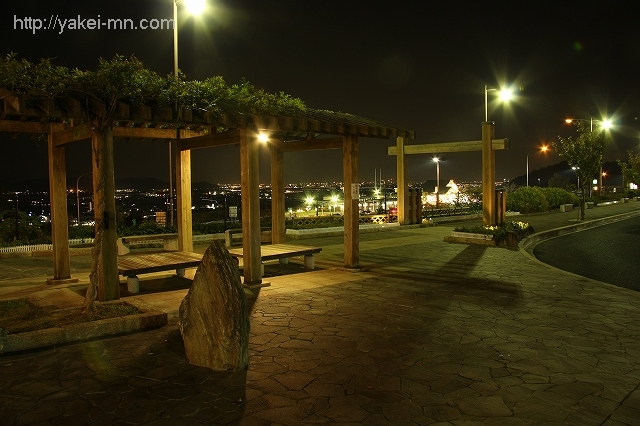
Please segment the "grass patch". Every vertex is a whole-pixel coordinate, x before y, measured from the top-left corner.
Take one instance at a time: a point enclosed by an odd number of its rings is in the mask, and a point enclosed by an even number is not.
[[[123,316],[141,314],[141,311],[125,302],[109,303],[96,303],[97,312],[92,314],[85,313],[83,308],[78,308],[54,310],[39,307],[33,304],[26,299],[16,299],[14,300],[0,301],[0,325],[8,334],[12,334],[87,322]]]

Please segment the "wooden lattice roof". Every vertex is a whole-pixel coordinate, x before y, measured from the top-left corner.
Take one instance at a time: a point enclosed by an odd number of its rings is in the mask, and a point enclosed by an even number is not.
[[[270,133],[272,137],[283,140],[312,139],[320,135],[341,135],[354,134],[362,137],[381,138],[385,139],[398,136],[414,140],[415,136],[413,131],[389,125],[385,123],[351,114],[326,110],[308,109],[304,112],[288,115],[261,115],[227,111],[217,114],[206,111],[181,107],[177,109],[151,105],[130,105],[119,101],[115,115],[114,132],[121,135],[125,133],[128,137],[169,138],[175,137],[175,129],[188,129],[196,133],[208,133],[243,128]],[[106,106],[102,103],[93,100],[83,103],[70,97],[53,100],[28,100],[0,88],[0,98],[3,102],[0,118],[0,131],[18,133],[49,133],[50,123],[67,123],[71,126],[80,124],[87,121],[90,112],[99,116],[106,116]]]

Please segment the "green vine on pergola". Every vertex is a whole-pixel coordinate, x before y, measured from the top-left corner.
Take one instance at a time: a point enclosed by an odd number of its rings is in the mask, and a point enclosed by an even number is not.
[[[163,107],[178,107],[203,110],[216,115],[226,111],[255,114],[276,115],[295,115],[307,111],[304,102],[283,92],[269,93],[255,87],[249,82],[243,79],[237,84],[229,86],[220,75],[201,80],[187,80],[184,74],[163,76],[145,67],[142,61],[133,56],[126,58],[118,54],[111,60],[100,59],[96,71],[74,69],[54,64],[51,59],[42,59],[35,64],[13,53],[0,58],[0,87],[14,95],[20,96],[27,100],[57,100],[68,96],[84,102],[90,99],[102,102],[108,107],[115,107],[118,102],[133,104],[153,104]]]

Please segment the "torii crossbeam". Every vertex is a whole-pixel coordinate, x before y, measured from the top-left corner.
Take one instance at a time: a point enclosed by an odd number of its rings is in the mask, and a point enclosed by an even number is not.
[[[497,225],[497,214],[495,203],[495,150],[510,149],[509,139],[493,139],[495,126],[494,122],[482,122],[482,141],[468,141],[407,145],[402,137],[397,139],[397,145],[388,147],[388,155],[397,155],[398,209],[398,219],[401,224],[405,224],[405,185],[407,173],[407,168],[404,156],[412,154],[428,154],[454,152],[482,151],[483,211],[483,224],[488,225]]]

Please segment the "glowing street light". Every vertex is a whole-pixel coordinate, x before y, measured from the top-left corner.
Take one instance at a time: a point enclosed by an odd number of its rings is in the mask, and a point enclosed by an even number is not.
[[[590,122],[590,131],[593,132],[593,126],[594,122],[601,124],[602,129],[607,130],[611,129],[613,124],[610,119],[598,120],[594,120],[591,116],[590,120],[578,118],[577,119],[569,118],[565,119],[566,124],[571,124],[575,121]],[[599,194],[602,195],[602,180],[603,172],[602,168],[603,164],[603,159],[601,155],[600,162],[600,174],[599,179],[600,177],[599,188]]]
[[[268,135],[264,133],[260,133],[259,135],[258,133],[258,141],[262,143],[266,143],[269,139],[269,137]]]
[[[499,99],[504,102],[510,101],[513,97],[513,91],[510,89],[503,89],[491,88],[485,84],[484,88],[485,108],[485,122],[488,122],[488,92],[493,91],[499,91]]]
[[[529,184],[529,155],[534,152],[539,151],[544,153],[548,150],[547,146],[544,145],[538,149],[535,149],[531,151],[527,154],[526,161],[526,185],[528,188]]]
[[[590,124],[590,131],[593,132],[593,126],[594,122],[596,123],[600,123],[602,128],[606,130],[608,130],[612,127],[613,123],[610,119],[599,120],[595,120],[592,118],[588,119],[574,118],[569,118],[565,119],[566,124],[571,124],[574,122],[579,122],[577,121],[585,122],[589,122]]]

